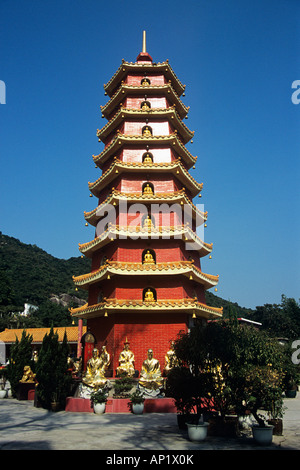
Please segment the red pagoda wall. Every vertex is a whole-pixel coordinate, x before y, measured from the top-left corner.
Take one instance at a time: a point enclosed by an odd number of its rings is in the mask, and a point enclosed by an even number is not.
[[[140,314],[138,325],[136,319],[136,314],[131,314],[127,312],[123,314],[112,314],[106,318],[101,318],[89,319],[88,323],[91,330],[95,336],[97,341],[97,347],[100,349],[105,344],[109,353],[111,354],[111,368],[114,374],[116,369],[119,364],[118,359],[120,353],[123,349],[126,337],[130,343],[130,347],[135,356],[135,369],[140,371],[143,363],[147,356],[147,350],[152,347],[154,357],[159,360],[162,372],[163,372],[165,356],[170,347],[170,341],[176,339],[180,331],[187,332],[187,314],[174,314],[170,323],[170,315],[161,313],[157,314]]]

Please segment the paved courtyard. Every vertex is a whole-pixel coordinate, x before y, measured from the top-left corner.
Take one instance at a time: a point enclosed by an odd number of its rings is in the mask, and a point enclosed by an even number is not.
[[[62,411],[55,413],[39,408],[34,407],[32,401],[19,401],[9,398],[0,400],[0,450],[79,450],[134,451],[138,450],[161,451],[236,450],[262,450],[263,448],[255,445],[250,433],[239,438],[223,438],[209,437],[201,443],[196,443],[189,441],[186,431],[178,430],[176,414],[169,414],[148,413],[141,415],[135,415],[128,413],[97,415],[93,413],[74,413]],[[300,450],[300,392],[295,399],[285,399],[286,412],[284,418],[284,426],[283,436],[273,436],[273,444],[265,449],[272,450]]]

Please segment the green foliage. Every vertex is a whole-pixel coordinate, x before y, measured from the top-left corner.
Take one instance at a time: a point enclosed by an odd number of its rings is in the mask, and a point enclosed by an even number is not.
[[[132,404],[140,404],[144,403],[145,399],[141,391],[137,389],[133,392],[133,393],[129,395],[130,400]]]
[[[265,332],[258,331],[251,327],[238,325],[233,314],[232,319],[210,322],[206,327],[199,323],[175,342],[174,347],[180,367],[171,371],[168,375],[169,390],[175,399],[180,411],[191,409],[194,405],[198,409],[217,410],[222,418],[233,411],[244,412],[244,402],[256,413],[256,406],[263,406],[269,412],[274,408],[274,399],[278,404],[278,397],[283,393],[281,389],[284,363],[284,355],[281,347],[278,342],[267,336]],[[255,373],[259,375],[261,370],[263,375],[268,369],[270,381],[260,388],[257,381],[248,379]],[[278,375],[278,382],[274,380]]]
[[[56,294],[65,293],[83,298],[87,298],[84,291],[75,291],[75,287],[72,279],[72,275],[78,275],[90,271],[90,260],[86,258],[74,257],[67,260],[55,258],[36,246],[22,243],[17,239],[4,235],[0,232],[0,272],[6,272],[6,281],[0,278],[0,285],[6,282],[6,288],[7,294],[3,294],[4,300],[7,296],[6,302],[10,303],[9,298],[12,299],[12,294],[14,294],[14,305],[19,306],[27,302],[32,304],[37,305],[49,298],[52,293]],[[0,306],[1,304],[1,295],[0,297]]]
[[[32,360],[32,336],[23,331],[20,342],[17,337],[15,343],[11,347],[9,362],[7,369],[7,377],[11,385],[12,395],[14,397],[16,397],[19,389],[19,381],[22,379],[24,367],[29,365],[34,371],[34,363]]]
[[[114,385],[114,395],[116,396],[120,396],[124,397],[128,396],[129,392],[131,391],[132,387],[135,382],[132,378],[124,376],[119,377],[121,378],[115,380]]]
[[[106,403],[107,401],[107,393],[102,389],[100,389],[92,392],[90,397],[93,404]]]
[[[298,339],[300,336],[300,305],[294,298],[288,298],[284,295],[282,295],[282,300],[280,305],[276,304],[266,304],[263,306],[258,306],[255,311],[250,314],[247,318],[262,323],[262,328],[268,332],[269,336],[278,337],[284,337],[290,339]]]
[[[60,345],[58,338],[58,334],[54,332],[52,327],[50,332],[44,336],[42,346],[38,357],[38,361],[36,365],[36,379],[38,383],[36,390],[38,398],[43,407],[47,409],[51,409],[51,402],[55,401],[59,403],[61,407],[64,407],[66,398],[70,391],[71,381],[71,377],[67,371],[68,367],[68,361],[69,348],[67,342],[66,332],[63,341]]]

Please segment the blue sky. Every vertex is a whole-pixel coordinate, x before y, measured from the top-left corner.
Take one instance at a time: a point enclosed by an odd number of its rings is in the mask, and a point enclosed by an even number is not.
[[[94,181],[101,175],[93,164],[92,157],[103,149],[95,133],[106,121],[101,119],[100,106],[107,102],[103,87],[120,65],[122,58],[134,62],[142,47],[142,30],[147,30],[147,49],[157,63],[168,59],[177,76],[186,86],[186,95],[182,101],[191,108],[185,124],[196,133],[193,142],[186,146],[198,159],[196,167],[191,173],[204,187],[200,201],[208,212],[208,226],[205,233],[205,241],[214,243],[213,259],[203,259],[202,268],[204,272],[221,275],[217,295],[247,307],[280,302],[282,294],[299,299],[300,295],[299,145],[300,106],[291,102],[293,80],[300,80],[300,2],[296,0],[248,0],[126,1],[105,2],[98,0],[0,0],[1,79],[6,85],[6,105],[0,105],[0,143],[1,170],[0,183],[1,231],[26,243],[35,244],[59,259],[79,256],[78,244],[91,240],[94,235],[93,227],[86,227],[82,211],[94,209],[97,200],[89,197],[88,181]]]

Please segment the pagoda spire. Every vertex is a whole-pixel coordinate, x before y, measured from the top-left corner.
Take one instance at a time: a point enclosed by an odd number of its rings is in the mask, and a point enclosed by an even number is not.
[[[143,34],[143,41],[142,52],[145,53],[146,53],[146,32],[144,29]]]
[[[152,58],[146,50],[146,32],[147,31],[143,30],[143,34],[142,51],[138,56],[137,58],[137,62],[142,62],[147,63],[152,62]]]

